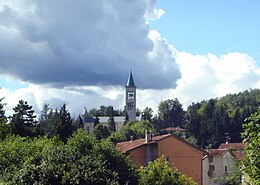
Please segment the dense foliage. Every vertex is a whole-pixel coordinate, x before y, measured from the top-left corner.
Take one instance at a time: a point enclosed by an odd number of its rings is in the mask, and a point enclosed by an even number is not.
[[[241,142],[242,140],[240,136],[243,130],[242,127],[244,120],[257,110],[260,105],[260,90],[256,89],[239,93],[238,94],[228,95],[218,99],[211,99],[207,101],[203,101],[199,103],[194,103],[188,107],[187,113],[188,123],[186,127],[188,130],[190,135],[193,135],[197,140],[197,144],[201,147],[211,146],[214,147],[218,147],[220,143],[222,143],[228,140],[231,142]]]
[[[160,122],[160,127],[158,128],[173,127],[177,127],[177,126],[181,127],[186,123],[185,116],[185,112],[182,107],[182,105],[176,97],[175,100],[169,99],[165,101],[160,102],[160,103],[158,107],[158,114]]]
[[[19,184],[137,184],[137,176],[135,172],[135,169],[128,159],[121,153],[117,151],[113,145],[109,142],[103,141],[99,141],[89,135],[86,134],[84,130],[80,130],[70,138],[69,138],[66,144],[60,141],[55,137],[51,139],[45,138],[29,138],[17,136],[10,136],[0,143],[0,183]]]
[[[61,110],[51,110],[47,104],[45,104],[42,111],[40,116],[39,123],[37,126],[37,131],[38,135],[47,135],[48,137],[57,136],[63,141],[66,141],[69,136],[71,136],[72,132],[78,129],[83,127],[83,123],[80,117],[75,122],[71,117],[70,113],[67,109],[65,104],[59,109]]]
[[[176,169],[174,170],[171,168],[169,163],[163,155],[162,157],[161,157],[154,161],[149,163],[147,167],[142,166],[138,171],[139,173],[139,185],[196,185],[196,184],[193,180],[182,174]]]
[[[113,109],[113,106],[107,106],[101,105],[99,109],[95,108],[90,109],[87,114],[87,116],[91,116],[94,117],[98,116],[99,117],[104,116],[108,116],[108,117],[112,115],[115,116],[125,116],[125,111],[121,110],[117,110]]]
[[[5,138],[8,133],[9,135],[9,124],[7,124],[7,119],[5,115],[5,111],[4,108],[5,104],[3,103],[2,102],[4,98],[0,98],[0,140],[4,139]]]
[[[247,144],[246,149],[246,156],[243,162],[244,168],[244,170],[254,183],[255,184],[260,184],[260,152],[259,154],[260,148],[260,108],[257,113],[252,114],[247,120],[246,118],[246,123],[243,125],[245,129],[243,133],[242,134],[245,143]]]
[[[123,141],[130,140],[132,136],[134,140],[135,139],[144,138],[146,129],[147,130],[151,130],[154,134],[155,133],[155,129],[154,129],[152,124],[148,121],[133,121],[126,123],[119,131],[115,132],[113,132],[110,137],[112,138],[110,139],[114,139],[117,141]]]

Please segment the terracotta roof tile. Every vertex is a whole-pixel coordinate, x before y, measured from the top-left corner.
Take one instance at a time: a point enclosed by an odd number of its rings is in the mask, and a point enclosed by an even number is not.
[[[171,136],[171,134],[166,134],[164,135],[163,135],[152,137],[152,141],[151,141],[147,143],[145,143],[145,139],[139,139],[131,141],[120,142],[115,145],[123,152],[126,152],[133,149],[146,144],[151,144],[156,142],[169,136]]]
[[[240,160],[244,159],[245,155],[245,151],[232,151],[232,152],[236,158],[236,159]]]
[[[227,150],[225,149],[209,149],[208,151],[208,155],[211,156],[223,155]]]
[[[226,149],[231,148],[237,150],[244,150],[246,145],[243,143],[229,143],[225,144],[227,143],[222,143],[219,147],[218,149]]]

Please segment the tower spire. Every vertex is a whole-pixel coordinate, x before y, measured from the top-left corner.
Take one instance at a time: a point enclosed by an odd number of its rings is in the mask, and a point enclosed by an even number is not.
[[[125,88],[126,92],[125,97],[126,95],[125,103],[126,101],[125,108],[127,114],[128,120],[129,121],[136,120],[136,88],[133,77],[132,73],[132,69],[131,68],[129,75],[126,87]]]
[[[132,69],[131,68],[128,79],[127,84],[126,86],[131,87],[136,87],[134,81],[132,73]]]

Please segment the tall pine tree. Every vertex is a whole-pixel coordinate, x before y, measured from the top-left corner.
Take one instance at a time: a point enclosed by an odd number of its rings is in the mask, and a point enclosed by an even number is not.
[[[35,136],[35,127],[37,123],[36,118],[35,114],[34,116],[34,111],[32,108],[26,101],[20,100],[17,106],[14,108],[13,109],[15,112],[11,118],[10,126],[10,130],[12,134],[14,134],[22,136]]]
[[[5,98],[0,98],[0,140],[4,139],[5,137],[9,132],[9,124],[6,124],[7,120],[6,115],[5,117],[5,112],[4,107],[5,103],[2,103],[2,100]]]

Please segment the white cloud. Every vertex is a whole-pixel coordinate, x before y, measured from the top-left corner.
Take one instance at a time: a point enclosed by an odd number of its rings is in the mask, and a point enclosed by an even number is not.
[[[49,103],[52,108],[59,108],[64,102],[75,117],[84,111],[84,106],[88,108],[98,107],[102,105],[111,105],[118,109],[124,109],[124,86],[127,80],[129,70],[132,66],[135,82],[138,88],[137,95],[138,100],[137,105],[140,109],[151,106],[155,112],[160,101],[177,97],[185,106],[195,102],[215,97],[219,97],[229,93],[236,93],[247,89],[260,87],[260,68],[251,56],[241,53],[229,53],[218,56],[213,54],[203,55],[194,55],[184,52],[180,52],[172,46],[155,30],[150,30],[147,21],[161,18],[160,17],[165,11],[153,9],[155,0],[119,0],[105,1],[83,0],[73,1],[65,0],[61,2],[48,0],[42,1],[27,0],[23,1],[0,1],[0,74],[6,74],[27,82],[28,87],[20,87],[15,90],[4,88],[0,89],[0,97],[5,96],[5,100],[8,104],[6,108],[8,115],[12,114],[12,108],[16,106],[20,99],[27,101],[39,113],[44,103]]]
[[[180,77],[179,69],[176,64],[174,58],[170,55],[171,50],[164,41],[158,40],[154,40],[148,36],[149,32],[149,25],[146,20],[153,15],[158,18],[163,14],[163,10],[157,10],[153,8],[155,1],[145,0],[114,0],[110,1],[104,0],[99,1],[91,0],[81,0],[73,1],[69,0],[57,1],[49,0],[41,1],[27,0],[25,1],[16,0],[12,1],[4,1],[0,3],[0,70],[1,74],[10,75],[30,83],[39,84],[48,84],[54,87],[78,86],[119,85],[125,82],[125,77],[131,67],[133,68],[135,74],[135,78],[139,80],[139,87],[152,89],[169,88],[175,87],[177,79]],[[155,53],[157,56],[155,59],[147,56],[151,53]],[[151,80],[157,82],[152,84]],[[162,81],[167,83],[158,83]]]
[[[177,88],[173,91],[173,95],[177,96],[184,103],[187,105],[191,104],[194,100],[195,102],[211,98],[224,96],[229,93],[236,93],[252,88],[260,88],[260,69],[256,62],[253,58],[246,54],[242,53],[229,53],[218,56],[211,54],[206,55],[208,56],[200,55],[194,55],[184,52],[179,52],[176,56],[176,61],[180,66],[182,77],[177,83],[178,84]]]
[[[37,114],[40,114],[43,104],[48,103],[52,109],[59,108],[65,103],[73,116],[83,113],[85,107],[89,108],[88,109],[96,107],[97,108],[102,105],[111,105],[119,109],[124,109],[124,89],[121,87],[110,87],[112,88],[104,87],[86,87],[88,86],[81,87],[81,86],[73,88],[64,88],[58,89],[47,86],[41,85],[35,85],[31,84],[27,87],[21,88],[14,90],[9,90],[5,88],[0,88],[0,93],[1,97],[5,97],[4,100],[7,104],[5,108],[7,116],[11,115],[14,113],[12,109],[16,106],[21,99],[28,102],[31,106],[32,105]]]
[[[165,11],[162,9],[158,9],[154,8],[154,6],[156,2],[156,0],[148,0],[146,1],[150,3],[146,4],[148,5],[146,11],[145,16],[148,21],[153,21],[161,18],[161,15],[162,17],[164,13],[165,15]]]
[[[229,53],[218,56],[213,54],[203,55],[194,55],[184,52],[179,52],[173,49],[172,54],[176,56],[176,61],[180,67],[182,78],[178,81],[178,85],[175,89],[151,90],[137,89],[137,107],[142,110],[146,107],[151,107],[154,111],[155,115],[159,104],[162,100],[178,98],[183,103],[185,108],[193,102],[197,102],[211,98],[220,97],[230,93],[237,93],[252,88],[260,88],[260,69],[254,59],[248,55],[243,53]],[[20,88],[14,91],[3,88],[0,91],[1,97],[5,96],[5,102],[8,102],[7,109],[7,113],[8,115],[12,114],[12,108],[15,107],[19,100],[22,99],[33,105],[34,109],[39,113],[44,103],[49,103],[52,108],[59,108],[63,103],[67,104],[68,109],[72,112],[73,116],[76,116],[84,111],[84,107],[91,108],[97,108],[102,105],[111,105],[118,109],[124,109],[124,91],[124,83],[120,86],[82,86],[66,87],[58,89],[47,86],[30,84],[28,87]],[[135,83],[139,83],[140,82],[135,79]]]

